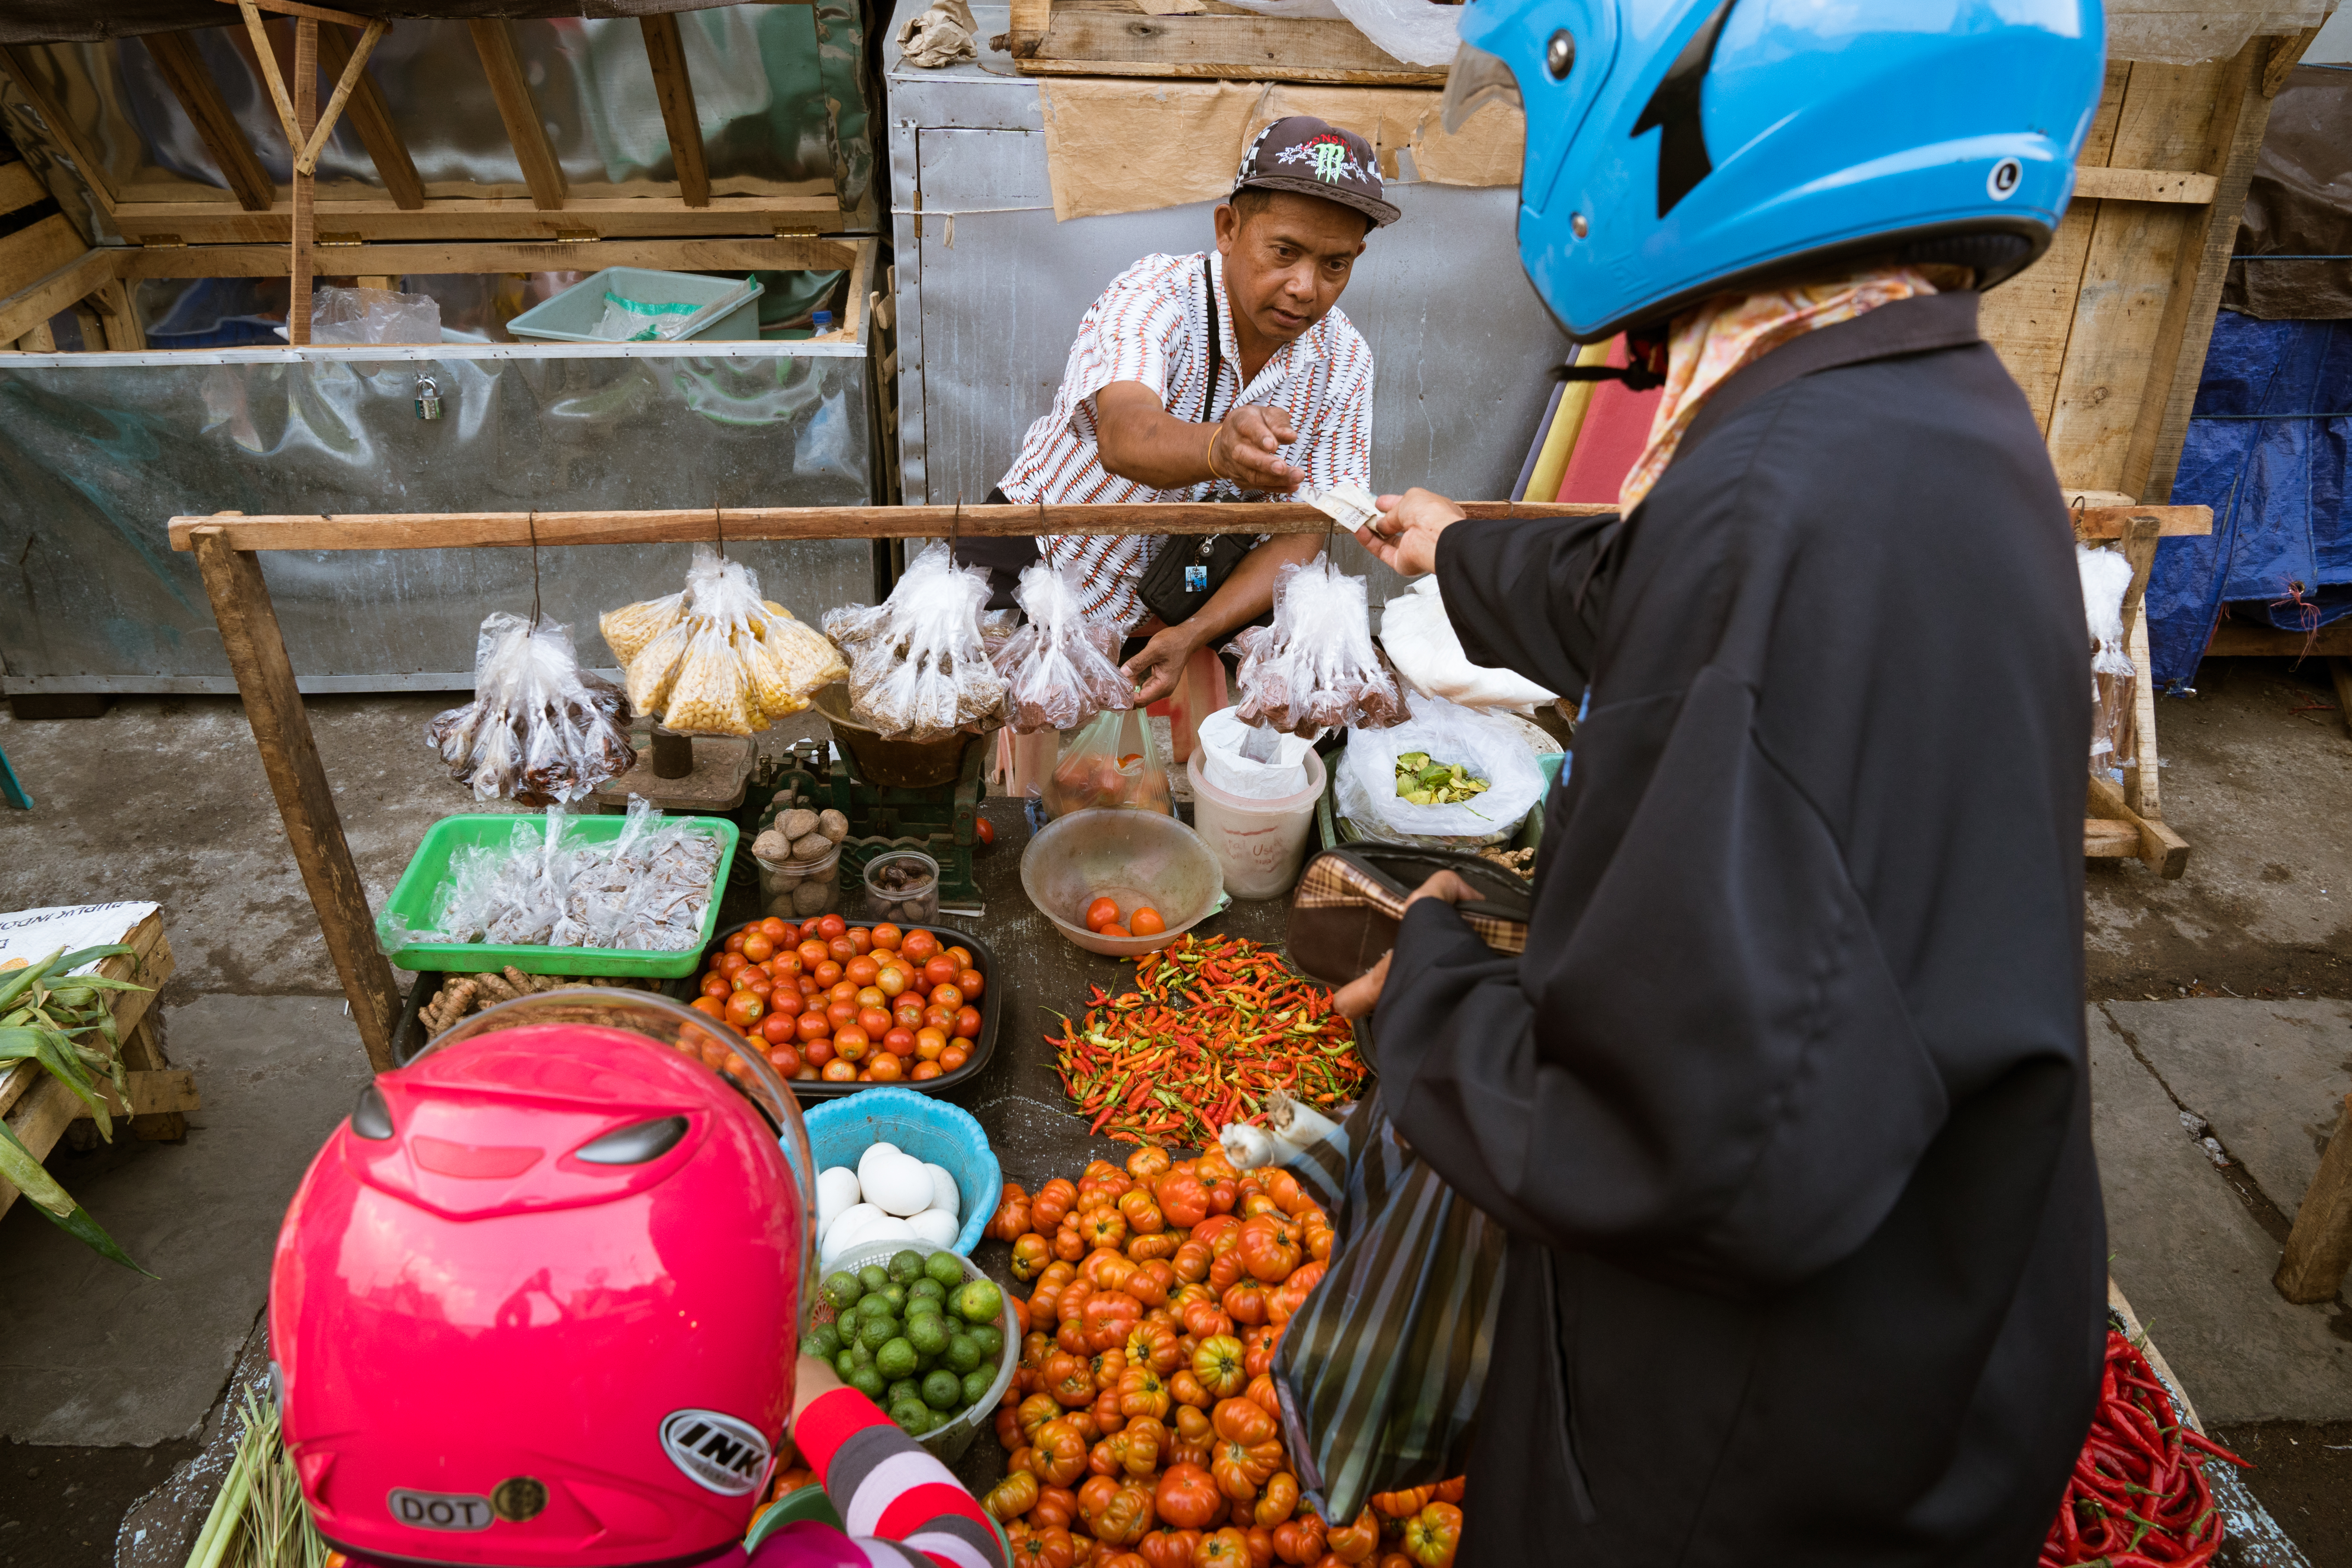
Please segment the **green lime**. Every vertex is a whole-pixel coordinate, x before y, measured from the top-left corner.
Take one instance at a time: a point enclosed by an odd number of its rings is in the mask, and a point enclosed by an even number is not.
[[[894,1312],[903,1312],[908,1298],[907,1290],[903,1285],[894,1282],[884,1287],[880,1293]]]
[[[832,1359],[836,1374],[846,1382],[858,1368],[852,1350],[842,1350]]]
[[[937,1356],[949,1347],[950,1337],[944,1314],[926,1313],[914,1316],[908,1321],[907,1336],[918,1352],[926,1356]]]
[[[875,1367],[887,1381],[895,1381],[908,1378],[915,1372],[918,1352],[905,1337],[894,1337],[876,1349]]]
[[[894,1409],[899,1405],[908,1404],[922,1405],[919,1382],[910,1377],[904,1377],[890,1383],[885,1395],[887,1407]]]
[[[864,1320],[860,1332],[860,1342],[870,1350],[878,1352],[883,1345],[900,1336],[902,1331],[898,1320],[886,1316]]]
[[[992,1364],[996,1363],[1004,1347],[1004,1333],[992,1322],[973,1325],[968,1331],[968,1335],[975,1343],[982,1362]]]
[[[965,1374],[961,1381],[962,1397],[967,1405],[977,1405],[986,1398],[994,1384],[995,1373],[992,1369],[982,1368]]]
[[[954,1373],[942,1368],[930,1373],[922,1380],[921,1390],[925,1403],[933,1408],[944,1412],[950,1412],[960,1407],[962,1402],[962,1380]]]
[[[857,1270],[857,1279],[863,1289],[867,1291],[879,1290],[890,1283],[890,1277],[887,1269],[878,1264],[867,1264]]]
[[[938,1284],[943,1291],[951,1291],[962,1284],[967,1277],[961,1261],[954,1253],[942,1251],[931,1254],[923,1263],[923,1272],[929,1280]]]
[[[912,1297],[908,1302],[906,1313],[908,1321],[919,1316],[941,1317],[945,1315],[944,1304],[940,1300],[920,1297]]]
[[[968,1373],[978,1368],[982,1361],[982,1352],[974,1338],[970,1333],[958,1333],[950,1338],[943,1354],[944,1364],[958,1374]]]
[[[814,1326],[802,1341],[802,1353],[829,1360],[841,1350],[843,1342],[838,1329],[833,1323],[824,1323]]]
[[[927,1300],[944,1305],[947,1295],[947,1288],[942,1286],[935,1279],[927,1278],[918,1280],[908,1287],[908,1301]]]
[[[971,1280],[957,1290],[951,1303],[952,1310],[971,1323],[986,1323],[994,1320],[1002,1310],[1002,1293],[997,1286],[988,1279]]]
[[[852,1387],[870,1400],[878,1400],[883,1394],[887,1385],[877,1372],[869,1366],[856,1370],[846,1376],[845,1381]]]
[[[896,1316],[896,1310],[886,1295],[878,1291],[866,1295],[861,1299],[855,1310],[855,1315],[864,1319]]]
[[[866,1289],[858,1278],[845,1271],[835,1273],[824,1281],[822,1287],[823,1297],[838,1311],[845,1311],[856,1304]]]
[[[918,1402],[897,1408],[893,1414],[893,1419],[908,1436],[919,1438],[935,1428],[940,1424],[935,1414]]]
[[[910,1284],[915,1280],[924,1277],[926,1270],[922,1253],[908,1247],[896,1253],[888,1259],[887,1271],[889,1279],[901,1285]]]

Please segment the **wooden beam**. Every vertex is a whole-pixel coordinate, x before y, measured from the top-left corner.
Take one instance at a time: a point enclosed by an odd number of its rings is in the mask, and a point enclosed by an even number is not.
[[[267,211],[275,201],[275,185],[226,104],[190,32],[157,32],[141,37],[165,82],[203,140],[223,178],[244,210]]]
[[[143,1019],[123,1037],[121,1058],[126,1069],[150,1071],[164,1069],[169,1067],[157,1037],[152,1018]],[[186,1136],[186,1119],[184,1111],[173,1110],[134,1115],[130,1119],[133,1135],[143,1141],[176,1141]]]
[[[231,667],[294,853],[373,1068],[380,1072],[393,1066],[392,1036],[401,1001],[387,961],[377,945],[371,911],[308,721],[265,579],[255,556],[232,543],[226,527],[205,527],[197,520],[190,540]]]
[[[253,48],[254,61],[275,108],[290,152],[302,146],[304,139],[297,121],[294,102],[287,79],[292,72],[292,60],[280,61],[278,47],[253,0],[236,0]]]
[[[242,9],[248,4],[260,10],[281,16],[363,28],[371,19],[347,13],[304,4],[298,0],[219,0],[222,4],[237,5]]]
[[[2090,858],[2136,858],[2140,854],[2140,835],[2137,826],[2132,823],[2091,817],[2084,822],[2084,856]]]
[[[710,189],[694,89],[685,58],[677,16],[666,13],[640,17],[644,40],[672,153],[675,176],[685,205],[706,208],[710,201]]]
[[[0,215],[5,215],[49,198],[50,193],[25,163],[18,161],[0,165]]]
[[[2274,40],[2252,37],[2223,74],[2212,112],[2201,169],[2217,176],[2216,189],[2200,233],[2194,226],[2183,238],[2125,456],[2122,486],[2153,503],[2169,499],[2248,190],[2268,121],[2272,101],[2254,90],[2266,47]]]
[[[836,270],[850,268],[875,240],[792,238],[640,239],[572,243],[467,242],[448,244],[334,246],[325,253],[338,270],[381,275],[593,270],[611,266],[633,266],[690,271],[750,269]],[[284,246],[191,246],[113,250],[129,278],[270,277],[286,275],[289,257]]]
[[[87,297],[102,317],[106,349],[115,352],[143,352],[147,346],[143,331],[127,285],[118,278]]]
[[[2177,879],[2183,874],[2190,846],[2162,821],[2143,816],[2127,805],[2120,787],[2105,778],[2092,774],[2087,780],[2086,816],[2131,827],[2138,839],[2137,856],[2150,870],[2166,879]]]
[[[352,126],[368,152],[389,197],[402,210],[415,211],[425,205],[424,188],[412,157],[373,77],[362,71],[358,76],[345,112]],[[330,26],[320,30],[320,47],[322,63],[340,79],[351,68],[352,46],[341,27]]]
[[[118,247],[88,249],[79,257],[15,293],[0,299],[0,343],[10,343],[49,321],[54,315],[112,280],[123,254]]]
[[[2260,83],[2260,92],[2264,99],[2274,99],[2284,88],[2290,74],[2321,30],[2317,26],[2299,30],[2294,35],[2276,37],[2273,40]]]
[[[2289,1302],[2310,1303],[2331,1300],[2338,1292],[2352,1264],[2352,1095],[2346,1096],[2337,1127],[2322,1155],[2319,1171],[2298,1208],[2273,1283]]]
[[[9,1129],[36,1159],[45,1159],[84,1102],[62,1081],[45,1074],[6,1119]],[[0,1214],[5,1214],[19,1195],[18,1189],[4,1177],[0,1177]]]
[[[2212,202],[2218,182],[2214,174],[2186,171],[2150,170],[2087,166],[2077,169],[2074,198],[2202,205]]]
[[[387,28],[387,24],[378,21],[370,23],[337,76],[336,83],[326,107],[317,115],[317,120],[293,166],[297,175],[314,174],[319,158],[357,83],[363,79],[364,63]],[[315,35],[312,48],[318,48]]]
[[[315,235],[315,174],[297,163],[293,172],[292,225],[289,244],[289,284],[288,311],[288,342],[298,348],[310,343],[313,270],[312,249]],[[292,148],[306,149],[318,122],[318,66],[317,41],[320,21],[304,16],[295,21]]]
[[[2203,657],[2262,657],[2297,659],[2313,657],[2352,658],[2352,618],[2339,619],[2309,633],[2278,628],[2224,618],[2215,626]]]
[[[829,190],[820,195],[715,196],[708,208],[688,208],[673,196],[569,199],[561,211],[541,210],[528,197],[427,196],[420,209],[401,209],[390,196],[353,197],[322,195],[315,205],[320,230],[372,242],[430,242],[486,239],[545,240],[644,237],[768,237],[787,226],[814,232],[846,228],[851,222]],[[192,247],[219,244],[285,244],[290,233],[289,209],[283,204],[268,213],[248,213],[227,202],[128,203],[114,213],[117,228],[134,245],[158,237]]]
[[[1032,57],[1015,59],[1023,72],[1119,72],[1245,79],[1434,85],[1445,80],[1446,70],[1412,68],[1387,54],[1345,21],[1244,16],[1122,14],[1056,7]]]
[[[24,228],[0,236],[0,289],[19,289],[72,262],[89,248],[72,225],[60,214],[53,214]]]
[[[183,1113],[202,1108],[190,1070],[161,1069],[125,1070],[127,1096],[117,1094],[109,1079],[100,1079],[96,1086],[111,1116],[124,1120],[167,1113]],[[74,1120],[94,1119],[94,1112],[86,1103],[78,1101]]]
[[[561,210],[565,205],[568,193],[564,175],[550,144],[539,111],[523,76],[507,22],[497,18],[467,22],[499,114],[536,207],[544,210]]]
[[[73,123],[47,90],[45,79],[23,47],[0,45],[0,62],[43,119],[50,135],[68,157],[101,207],[110,215],[116,205],[116,195],[104,177],[105,164],[91,156],[73,130]]]

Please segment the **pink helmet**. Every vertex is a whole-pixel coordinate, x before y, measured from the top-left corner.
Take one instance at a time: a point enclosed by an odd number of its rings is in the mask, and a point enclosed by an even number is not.
[[[582,990],[544,994],[489,1009],[443,1037],[408,1066],[375,1079],[307,1172],[280,1233],[271,1278],[269,1328],[286,1441],[321,1535],[362,1563],[592,1566],[691,1563],[740,1543],[789,1418],[804,1280],[813,1284],[813,1166],[795,1100],[770,1066],[707,1016],[651,994]]]

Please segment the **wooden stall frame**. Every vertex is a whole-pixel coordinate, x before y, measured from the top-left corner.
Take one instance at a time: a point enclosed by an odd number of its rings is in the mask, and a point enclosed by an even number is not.
[[[1016,506],[894,506],[286,516],[247,516],[235,512],[171,518],[167,530],[173,551],[194,553],[281,817],[373,1068],[388,1069],[400,999],[307,717],[257,555],[266,550],[359,551],[827,539],[932,538],[958,535],[1322,532],[1333,526],[1325,513],[1303,502]],[[2084,508],[2075,516],[2078,537],[2104,539],[2210,527],[2208,509]],[[1471,518],[1588,517],[1617,510],[1600,505],[1467,502],[1462,508]]]
[[[130,981],[151,989],[114,993],[111,1004],[129,1094],[127,1101],[102,1079],[100,1089],[111,1115],[128,1119],[131,1135],[148,1141],[178,1139],[185,1134],[185,1112],[201,1108],[190,1071],[169,1068],[158,1037],[152,1008],[157,994],[175,969],[160,910],[141,921],[125,938],[134,952],[102,960],[96,972],[106,977]],[[18,1061],[0,1075],[0,1110],[9,1129],[37,1159],[46,1157],[70,1122],[93,1115],[88,1104],[37,1063]],[[0,1176],[0,1215],[20,1195],[15,1185]]]

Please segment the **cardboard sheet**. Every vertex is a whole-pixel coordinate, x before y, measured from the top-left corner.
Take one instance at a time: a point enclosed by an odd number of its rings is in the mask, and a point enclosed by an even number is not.
[[[1247,142],[1265,124],[1291,114],[1313,114],[1366,137],[1377,151],[1384,179],[1398,178],[1405,152],[1420,179],[1457,185],[1512,185],[1519,177],[1525,123],[1517,110],[1496,103],[1481,110],[1456,135],[1448,136],[1438,122],[1439,91],[1428,89],[1152,79],[1045,79],[1039,81],[1049,174],[1057,221],[1180,205],[1222,197],[1229,192]]]

